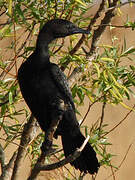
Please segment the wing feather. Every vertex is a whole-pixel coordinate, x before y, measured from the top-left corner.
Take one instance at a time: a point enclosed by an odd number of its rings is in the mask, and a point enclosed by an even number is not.
[[[51,63],[51,68],[50,68],[52,76],[52,78],[53,78],[56,85],[66,98],[67,99],[69,100],[70,104],[71,104],[73,109],[75,110],[75,108],[73,100],[71,91],[69,87],[67,79],[65,75],[61,70],[56,64]]]

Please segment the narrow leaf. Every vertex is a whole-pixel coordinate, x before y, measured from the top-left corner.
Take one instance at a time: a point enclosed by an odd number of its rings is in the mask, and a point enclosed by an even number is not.
[[[101,60],[105,61],[114,62],[114,59],[106,57],[102,57]]]
[[[93,63],[93,64],[95,67],[97,71],[98,79],[100,76],[100,72],[99,68],[96,63]]]
[[[12,15],[12,0],[8,0],[8,11],[9,15]]]

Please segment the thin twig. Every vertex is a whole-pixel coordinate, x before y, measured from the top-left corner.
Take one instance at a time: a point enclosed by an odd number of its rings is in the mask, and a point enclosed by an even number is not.
[[[74,179],[76,179],[75,175],[73,175],[73,174],[66,166],[65,164],[64,166],[63,166]],[[60,157],[59,159],[55,154],[54,156],[55,158],[60,161]],[[62,150],[63,150],[63,149],[62,148]]]
[[[58,49],[55,50],[53,54],[55,54],[59,51],[61,51],[59,50],[63,47],[64,43],[64,39],[63,37],[61,44],[58,48]]]
[[[112,165],[110,166],[111,168],[113,180],[116,180],[114,173],[114,171]]]
[[[125,161],[129,152],[129,151],[131,148],[133,144],[133,141],[128,147],[128,148],[123,158],[118,167],[119,168],[112,172],[114,173],[110,175],[104,180],[108,180],[111,176],[112,178],[113,174],[117,172]]]
[[[104,102],[102,106],[101,121],[100,119],[99,131],[100,131],[103,123],[104,115],[106,103]]]
[[[20,145],[14,142],[12,142],[4,138],[1,138],[0,136],[0,139],[6,142],[13,144],[17,146],[18,146]]]
[[[1,16],[6,13],[6,9],[5,11],[1,12],[0,16]],[[1,11],[1,10],[0,9],[0,11]],[[0,25],[1,25],[1,24],[0,23]],[[3,24],[2,23],[2,25],[3,25]]]
[[[103,96],[102,96],[96,100],[91,104],[89,102],[89,106],[87,111],[83,119],[79,124],[80,127],[84,122],[87,116],[90,111],[91,107],[97,102],[103,98]]]
[[[16,51],[16,56],[15,58],[15,55],[13,59],[11,59],[11,62],[5,70],[1,72],[3,73],[0,74],[0,78],[3,79],[4,79],[4,78],[11,70],[15,65],[15,61],[14,60],[16,57],[22,57],[22,56],[24,53],[20,55],[19,54],[26,45],[26,44],[32,33],[33,29],[36,24],[34,21],[33,26],[31,30],[25,40],[22,44],[20,48],[19,47],[17,53]],[[28,29],[24,32],[26,33],[28,30]]]
[[[81,126],[84,122],[86,118],[87,117],[89,112],[91,108],[95,103],[94,101],[92,104],[89,103],[88,109],[84,117],[83,118],[83,119],[79,125]]]
[[[133,26],[125,25],[119,25],[105,24],[101,24],[97,25],[94,25],[94,27],[106,26],[107,28],[107,26],[110,27],[121,28],[125,28],[125,29],[129,28],[133,28]]]
[[[78,68],[74,68],[74,69],[71,74],[68,78],[68,84],[70,88],[74,83],[75,81],[76,83],[78,79],[82,74],[81,69],[79,66]]]
[[[14,54],[15,68],[15,74],[17,77],[17,46],[16,33],[16,28],[14,18],[13,16],[13,25],[14,37],[13,35],[14,39]]]
[[[119,125],[123,123],[131,113],[132,111],[133,113],[133,110],[131,110],[135,108],[135,104],[130,111],[129,111],[121,121],[111,129],[102,136],[100,137],[103,138],[104,137],[116,129]]]
[[[121,167],[125,160],[128,154],[130,149],[132,148],[130,147],[134,144],[132,143],[131,143],[128,148],[125,154],[125,155],[122,160],[118,167],[118,169]]]

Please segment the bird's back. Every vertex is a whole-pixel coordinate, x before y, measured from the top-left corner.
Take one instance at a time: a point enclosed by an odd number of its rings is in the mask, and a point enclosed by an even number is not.
[[[61,99],[72,107],[70,104],[71,95],[69,91],[70,98],[67,93],[67,87],[64,91],[64,87],[61,87],[57,84],[63,84],[67,83],[64,78],[60,76],[58,70],[60,71],[59,67],[55,64],[50,63],[50,62],[44,66],[38,68],[37,64],[35,65],[34,61],[36,57],[32,54],[21,66],[19,69],[18,74],[18,78],[22,94],[26,102],[33,114],[37,119],[40,124],[42,129],[45,131],[48,127],[49,126],[48,122],[50,122],[50,119],[49,114],[52,112],[49,112],[53,103],[53,102],[61,100]],[[57,76],[59,76],[59,82],[56,82],[54,78],[53,77],[53,72],[57,73]],[[65,94],[64,93],[66,90]]]

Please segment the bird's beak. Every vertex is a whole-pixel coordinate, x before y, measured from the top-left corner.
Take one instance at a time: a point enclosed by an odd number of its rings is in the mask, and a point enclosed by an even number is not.
[[[84,34],[90,34],[90,31],[89,30],[85,30],[81,28],[77,27],[73,30],[74,34],[79,34],[77,33],[81,34],[79,33]]]

